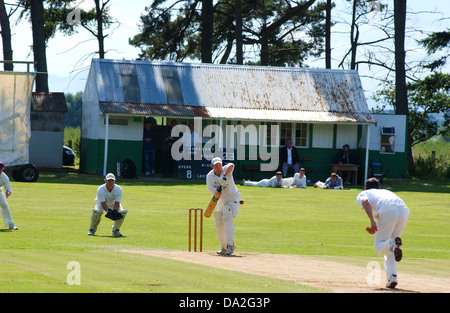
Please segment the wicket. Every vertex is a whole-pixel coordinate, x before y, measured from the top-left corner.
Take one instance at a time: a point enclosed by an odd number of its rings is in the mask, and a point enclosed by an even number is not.
[[[200,222],[199,243],[199,251],[202,252],[203,230],[203,209],[199,208],[190,208],[189,211],[189,252],[191,252],[191,238],[192,212],[194,212],[194,252],[197,252],[197,223],[198,225],[197,218],[197,212],[201,213],[200,214]]]

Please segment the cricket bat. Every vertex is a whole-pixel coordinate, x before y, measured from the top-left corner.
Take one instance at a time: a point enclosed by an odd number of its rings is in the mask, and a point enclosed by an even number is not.
[[[222,188],[220,185],[216,190],[204,214],[205,217],[208,218],[210,217],[218,201],[222,194]]]

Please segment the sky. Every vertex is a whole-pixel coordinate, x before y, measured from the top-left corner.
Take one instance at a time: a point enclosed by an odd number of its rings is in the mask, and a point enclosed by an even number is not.
[[[80,27],[77,35],[68,37],[61,33],[57,33],[54,38],[49,39],[47,50],[46,49],[49,78],[49,85],[50,91],[72,93],[83,91],[92,57],[98,57],[91,53],[98,50],[97,41],[90,33]],[[139,33],[140,15],[145,12],[145,7],[151,4],[152,0],[136,0],[131,1],[110,0],[110,14],[121,23],[106,31],[110,35],[105,39],[106,59],[137,59],[140,49],[129,45],[128,40]],[[436,0],[407,0],[408,11],[417,12],[422,11],[422,14],[408,14],[407,28],[415,27],[423,30],[424,34],[418,34],[418,38],[406,40],[407,60],[420,60],[425,54],[425,50],[416,44],[415,39],[422,39],[430,32],[450,29],[450,1]],[[18,61],[33,61],[33,56],[31,48],[32,42],[31,25],[28,20],[22,20],[19,24],[15,23],[17,12],[12,16],[12,36],[13,58]],[[348,26],[339,23],[332,30],[332,54],[333,60],[332,67],[336,69],[339,62],[349,45],[348,33]],[[370,78],[374,76],[380,77],[380,69],[366,67],[359,70],[363,87],[366,92],[366,99],[379,88],[378,81]],[[333,18],[339,19],[346,13],[346,0],[335,0],[336,8],[333,12]],[[323,68],[325,63],[323,59],[307,61],[308,66]],[[80,4],[83,8],[93,6],[93,1],[85,0]],[[363,33],[361,39],[371,40],[372,33]],[[381,0],[385,3],[392,5],[393,1]],[[449,73],[448,66],[443,71]],[[373,19],[379,18],[375,13]],[[23,70],[16,66],[15,70]],[[438,13],[424,13],[433,11]]]

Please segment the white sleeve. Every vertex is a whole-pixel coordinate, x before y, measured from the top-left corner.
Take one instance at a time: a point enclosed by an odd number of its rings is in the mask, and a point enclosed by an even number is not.
[[[276,176],[273,176],[270,180],[270,187],[274,188],[277,187],[277,181]]]
[[[116,185],[115,188],[118,187],[118,189],[116,193],[115,203],[116,202],[121,202],[123,197],[123,193],[122,188]]]
[[[368,199],[368,198],[365,191],[361,192],[357,195],[357,196],[356,200],[359,205],[360,205],[361,209],[364,209],[362,205],[362,200],[367,199]]]
[[[12,193],[12,190],[9,178],[5,173],[1,173],[3,174],[1,175],[3,179],[5,189],[11,193]]]
[[[102,189],[101,187],[103,186],[100,186],[97,190],[97,195],[96,199],[97,199],[99,203],[102,202],[106,202],[106,200],[104,194],[102,193]]]
[[[303,176],[300,182],[301,186],[304,188],[308,187],[306,185],[307,178],[306,177],[306,176]]]
[[[300,181],[299,174],[297,173],[295,173],[293,177],[292,185],[294,185],[299,186],[301,182]]]
[[[216,189],[217,188],[213,178],[211,175],[207,175],[207,177],[206,182],[208,191],[209,191],[213,194],[215,193]]]

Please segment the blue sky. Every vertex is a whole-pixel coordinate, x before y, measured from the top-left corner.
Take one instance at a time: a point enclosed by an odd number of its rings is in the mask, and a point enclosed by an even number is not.
[[[51,91],[75,92],[84,90],[84,84],[92,56],[88,54],[97,51],[97,41],[86,31],[81,29],[76,36],[66,37],[59,33],[53,38],[49,40],[47,51],[48,69],[50,76],[50,87]],[[112,59],[136,59],[140,50],[128,44],[128,39],[139,32],[139,18],[151,1],[133,0],[134,1],[110,0],[111,15],[119,21],[121,25],[112,30],[106,31],[109,35],[105,42],[105,47],[108,51],[106,57]],[[407,0],[408,10],[416,12],[422,11],[422,14],[409,14],[407,26],[419,28],[424,31],[423,37],[429,32],[442,30],[450,28],[450,1],[436,0]],[[32,40],[31,27],[29,22],[25,20],[12,28],[13,37],[12,42],[15,60],[32,60],[32,53],[30,47]],[[336,68],[342,54],[348,47],[348,35],[342,35],[339,31],[345,31],[345,25],[337,25],[332,36],[333,44],[333,68]],[[415,39],[407,40],[408,58],[413,59],[421,59],[426,52],[415,43]],[[362,77],[362,84],[367,92],[366,97],[378,88],[378,82],[368,78]],[[347,4],[345,0],[335,0],[337,6],[334,14],[341,16],[346,13],[344,8]],[[378,69],[360,69],[361,76],[381,75]],[[324,60],[309,61],[311,67],[323,67]],[[83,6],[92,6],[92,1],[81,1]],[[391,6],[393,1],[381,0]],[[424,12],[441,12],[434,14]]]

